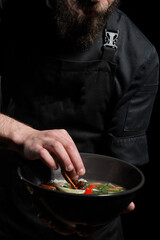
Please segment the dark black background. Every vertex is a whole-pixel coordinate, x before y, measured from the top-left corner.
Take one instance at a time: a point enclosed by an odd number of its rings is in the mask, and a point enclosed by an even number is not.
[[[144,173],[146,179],[144,187],[138,195],[135,200],[136,208],[132,213],[128,214],[122,216],[124,231],[125,240],[130,240],[151,239],[153,240],[158,238],[160,229],[158,221],[159,221],[160,208],[159,195],[160,189],[159,185],[160,167],[160,146],[159,142],[160,128],[160,116],[159,112],[160,102],[160,93],[158,93],[155,103],[151,120],[149,128],[147,133],[148,137],[148,145],[149,149],[150,163],[141,169]],[[156,48],[160,57],[160,40],[159,33],[160,29],[159,24],[159,15],[160,17],[159,7],[155,1],[137,0],[139,1],[131,0],[121,0],[120,10],[121,8],[153,44]]]
[[[159,193],[158,195],[160,189],[159,184],[159,180],[160,170],[159,172],[160,150],[159,138],[160,132],[160,114],[158,114],[160,105],[160,93],[158,92],[154,107],[150,124],[149,128],[147,132],[148,138],[148,144],[150,160],[151,162],[141,169],[145,176],[146,181],[144,186],[142,190],[138,195],[135,200],[136,207],[135,211],[129,214],[122,216],[124,231],[125,240],[139,239],[157,239],[160,230],[159,228],[158,219],[160,212]],[[160,13],[158,7],[155,2],[143,0],[138,1],[132,0],[121,0],[120,9],[124,11],[137,26],[145,35],[152,43],[156,48],[160,57],[160,43],[159,31],[160,29],[158,25]]]

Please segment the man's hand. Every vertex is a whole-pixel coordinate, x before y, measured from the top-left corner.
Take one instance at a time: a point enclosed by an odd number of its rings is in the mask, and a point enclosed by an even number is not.
[[[59,165],[63,170],[65,169],[69,174],[71,178],[76,178],[83,175],[85,173],[85,169],[82,160],[75,144],[70,136],[66,130],[50,130],[42,131],[36,130],[20,122],[5,115],[0,114],[0,139],[1,147],[12,150],[17,152],[27,159],[32,160],[40,159],[48,166],[53,169],[57,169]]]
[[[135,209],[135,205],[134,202],[131,202],[124,210],[122,213],[123,214],[129,213],[133,211]]]
[[[79,176],[83,175],[85,173],[85,169],[82,160],[75,144],[70,136],[67,132],[66,130],[51,130],[43,131],[33,130],[26,135],[23,141],[23,153],[25,158],[32,160],[36,159],[40,159],[47,165],[51,168],[57,170],[59,164],[63,170],[64,168],[68,173],[69,171],[72,178],[76,178]]]

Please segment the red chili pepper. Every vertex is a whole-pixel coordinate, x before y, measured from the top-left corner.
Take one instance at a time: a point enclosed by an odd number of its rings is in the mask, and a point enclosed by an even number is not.
[[[87,188],[85,192],[85,194],[92,194],[92,190],[89,188]]]
[[[92,194],[92,189],[97,187],[94,185],[90,185],[90,187],[86,189],[85,194]]]

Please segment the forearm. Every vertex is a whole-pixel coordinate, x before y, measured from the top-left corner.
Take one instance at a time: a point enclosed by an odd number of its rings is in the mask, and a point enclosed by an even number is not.
[[[0,148],[8,149],[9,150],[13,150],[19,152],[20,149],[23,142],[23,136],[27,134],[26,133],[34,129],[18,121],[3,114],[0,114]]]

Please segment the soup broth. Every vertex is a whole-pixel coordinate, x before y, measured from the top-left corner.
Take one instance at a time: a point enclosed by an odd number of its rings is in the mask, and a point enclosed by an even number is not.
[[[120,193],[125,191],[127,190],[123,187],[112,183],[104,183],[88,181],[84,179],[80,179],[73,182],[75,183],[77,189],[73,189],[71,185],[65,180],[60,180],[54,179],[56,180],[51,180],[48,182],[44,184],[40,184],[41,187],[49,188],[49,189],[61,191],[69,193],[82,194],[91,194],[95,195],[106,194],[115,194]]]

